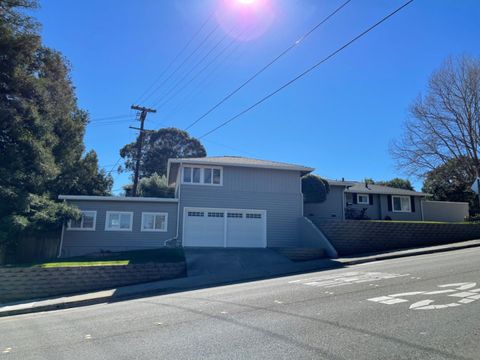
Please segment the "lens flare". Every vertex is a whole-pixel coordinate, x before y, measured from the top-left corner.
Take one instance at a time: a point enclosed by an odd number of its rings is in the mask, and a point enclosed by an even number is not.
[[[276,11],[271,0],[220,0],[218,4],[218,8],[216,12],[216,17],[217,21],[221,27],[228,35],[241,41],[248,41],[253,40],[263,35],[270,27],[276,16]]]

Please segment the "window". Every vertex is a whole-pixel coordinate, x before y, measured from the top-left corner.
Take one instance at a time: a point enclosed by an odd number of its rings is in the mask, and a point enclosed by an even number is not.
[[[188,166],[183,168],[183,183],[190,184],[216,185],[222,185],[222,168],[204,167],[192,167]]]
[[[186,183],[191,183],[192,179],[191,175],[192,171],[192,168],[188,167],[184,167],[186,168],[183,168],[183,182]]]
[[[193,217],[202,217],[204,216],[204,212],[200,212],[190,211],[188,212],[188,216]]]
[[[357,197],[357,202],[358,204],[362,204],[369,205],[369,195],[367,194],[358,194]]]
[[[262,215],[261,217],[261,214],[253,213],[247,213],[246,216],[246,218],[253,219],[261,219]]]
[[[208,217],[218,217],[222,218],[224,217],[224,213],[218,212],[208,212]]]
[[[70,220],[68,223],[68,229],[71,230],[87,230],[94,231],[96,226],[96,211],[81,211],[81,218],[77,220]]]
[[[142,216],[141,231],[158,232],[167,232],[168,213],[162,213],[142,212]]]
[[[392,201],[393,205],[392,207],[394,212],[411,212],[411,201],[409,196],[392,196]]]
[[[228,214],[227,212],[227,217],[230,218],[243,218],[243,214],[241,213],[233,213],[229,212]]]
[[[132,231],[133,216],[133,212],[115,212],[107,211],[106,216],[105,231]]]

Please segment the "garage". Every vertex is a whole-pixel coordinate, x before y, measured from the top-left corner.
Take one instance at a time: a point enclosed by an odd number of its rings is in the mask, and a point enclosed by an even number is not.
[[[266,247],[266,210],[234,209],[202,208],[194,208],[188,207],[184,208],[183,225],[183,246],[202,247],[233,247],[262,248]]]

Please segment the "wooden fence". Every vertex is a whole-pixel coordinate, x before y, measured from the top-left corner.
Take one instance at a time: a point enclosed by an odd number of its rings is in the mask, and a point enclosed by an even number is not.
[[[15,262],[20,263],[27,263],[52,259],[57,257],[61,234],[60,232],[56,233],[51,233],[41,234],[38,236],[28,236],[20,238],[15,249]]]

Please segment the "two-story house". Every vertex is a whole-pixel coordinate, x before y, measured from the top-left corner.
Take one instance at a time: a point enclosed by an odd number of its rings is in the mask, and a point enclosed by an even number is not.
[[[141,198],[85,196],[59,196],[64,200],[79,207],[82,212],[82,219],[67,223],[63,230],[60,253],[63,257],[102,251],[116,251],[162,247],[167,245],[198,247],[300,247],[299,220],[303,218],[303,197],[301,189],[301,177],[314,169],[305,166],[239,157],[223,156],[217,157],[169,159],[167,176],[170,185],[175,187],[175,198]]]

